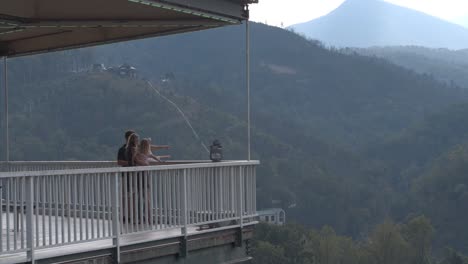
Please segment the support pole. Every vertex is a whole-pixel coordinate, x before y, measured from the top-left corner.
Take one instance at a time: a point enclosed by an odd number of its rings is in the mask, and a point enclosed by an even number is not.
[[[249,162],[251,159],[251,115],[250,110],[251,112],[250,99],[250,32],[249,21],[247,18],[246,23],[246,75],[247,97],[247,139],[248,157]]]
[[[4,107],[5,107],[4,111],[5,127],[5,159],[8,163],[10,159],[9,156],[9,106],[8,93],[7,66],[7,58],[5,55],[4,60],[4,99],[5,103]]]

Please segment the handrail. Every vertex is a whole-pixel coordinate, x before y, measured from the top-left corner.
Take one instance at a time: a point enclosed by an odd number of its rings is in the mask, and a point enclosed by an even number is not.
[[[44,175],[52,176],[57,175],[71,175],[76,174],[99,173],[133,172],[138,171],[154,171],[175,169],[179,169],[202,168],[210,168],[227,166],[254,165],[258,165],[261,163],[257,160],[250,161],[225,161],[221,162],[201,163],[182,164],[172,165],[164,165],[164,163],[159,165],[149,166],[121,167],[103,168],[79,169],[53,170],[28,171],[8,172],[0,172],[0,178],[15,177],[43,176]]]

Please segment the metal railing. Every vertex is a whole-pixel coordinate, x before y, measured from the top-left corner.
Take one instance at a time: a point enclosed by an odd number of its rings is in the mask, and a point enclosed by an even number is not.
[[[60,170],[80,169],[95,168],[105,168],[116,167],[117,163],[114,161],[11,161],[9,162],[0,162],[0,172],[6,172],[29,171],[37,171]]]
[[[111,168],[117,166],[117,161],[11,161],[7,162],[3,161],[0,161],[0,172],[30,171],[64,170],[77,169],[100,168]],[[186,164],[203,163],[212,162],[210,161],[185,161],[169,160],[171,161],[162,162],[157,165],[169,165]]]
[[[181,235],[187,235],[187,228],[192,226],[211,225],[221,225],[225,223],[234,223],[241,226],[247,221],[254,221],[256,214],[256,161],[234,161],[228,162],[121,168],[103,168],[41,171],[0,172],[0,206],[2,213],[0,220],[0,254],[19,252],[26,252],[29,260],[33,258],[34,250],[112,238],[116,247],[120,237],[135,233],[181,228]]]

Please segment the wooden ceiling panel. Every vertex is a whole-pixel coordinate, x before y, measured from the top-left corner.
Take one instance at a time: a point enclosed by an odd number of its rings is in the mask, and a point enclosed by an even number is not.
[[[102,44],[107,43],[200,30],[241,23],[246,17],[243,2],[230,0],[1,0],[0,5],[0,56],[19,56],[43,52]]]

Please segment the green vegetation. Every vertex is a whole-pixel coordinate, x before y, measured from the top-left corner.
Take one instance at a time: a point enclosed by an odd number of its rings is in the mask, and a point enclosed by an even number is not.
[[[257,226],[255,238],[252,250],[255,264],[262,264],[266,263],[275,264],[385,264],[468,264],[468,258],[450,248],[446,248],[440,257],[435,257],[432,250],[432,241],[436,235],[429,220],[424,215],[413,218],[402,224],[387,221],[374,227],[366,238],[358,241],[348,237],[337,235],[332,227],[326,226],[319,230],[309,229],[296,225],[288,225],[280,227],[263,224]]]
[[[435,78],[453,85],[457,85],[468,89],[468,50],[430,49],[430,48],[411,46],[396,46],[394,47],[377,47],[362,49],[344,49],[343,53],[355,52],[369,56],[375,56],[386,59],[394,63],[423,74],[431,75]]]

